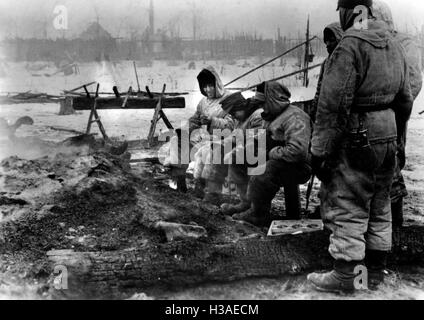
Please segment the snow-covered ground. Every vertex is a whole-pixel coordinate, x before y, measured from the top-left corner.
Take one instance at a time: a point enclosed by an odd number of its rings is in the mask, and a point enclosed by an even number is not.
[[[0,93],[29,91],[59,95],[65,90],[70,90],[88,82],[97,81],[100,85],[100,92],[112,92],[112,88],[115,84],[121,92],[126,92],[130,86],[137,89],[137,84],[134,72],[133,63],[129,61],[121,62],[107,62],[84,64],[79,65],[80,74],[68,76],[58,75],[48,77],[44,74],[53,74],[56,69],[51,63],[7,63],[7,76],[0,79]],[[185,109],[166,110],[166,114],[175,127],[179,127],[182,121],[187,120],[195,111],[197,105],[201,98],[196,77],[202,68],[211,65],[217,70],[222,79],[223,83],[227,83],[256,66],[257,59],[245,60],[238,60],[235,65],[225,65],[220,61],[206,61],[196,62],[196,70],[188,70],[188,63],[183,62],[178,66],[170,66],[165,62],[156,60],[151,68],[137,66],[141,89],[148,85],[151,91],[161,91],[164,82],[169,92],[187,92]],[[64,116],[58,116],[59,104],[20,104],[18,105],[0,105],[0,118],[5,118],[11,123],[22,116],[27,115],[33,118],[35,122],[33,126],[22,127],[16,134],[21,137],[36,136],[43,140],[58,141],[65,139],[73,134],[50,129],[51,125],[85,132],[89,111],[78,112],[74,115]],[[153,115],[153,110],[99,110],[101,119],[109,136],[132,140],[146,138],[151,120]],[[298,70],[295,59],[288,59],[281,67],[279,60],[261,69],[234,83],[229,87],[246,87]],[[311,71],[310,78],[311,84],[309,88],[300,88],[301,80],[295,76],[284,80],[292,92],[292,101],[311,99],[315,93],[315,88],[319,72],[319,68]],[[162,122],[158,125],[158,130],[166,129]],[[1,157],[10,155],[0,150]],[[246,97],[252,96],[253,92],[245,92]],[[316,59],[317,64],[324,59]],[[95,124],[93,132],[97,130]],[[90,90],[95,90],[93,85]]]
[[[8,63],[6,67],[6,77],[0,78],[0,92],[23,92],[27,91],[59,94],[64,90],[69,90],[94,80],[100,83],[100,91],[112,92],[112,86],[117,85],[120,91],[125,92],[129,86],[137,88],[132,62],[126,62],[80,64],[80,74],[68,76],[59,75],[48,77],[43,74],[51,74],[56,71],[54,65],[40,62],[32,64],[22,63]],[[149,68],[138,66],[138,72],[142,90],[147,84],[152,91],[160,91],[163,83],[167,84],[168,91],[177,92],[190,92],[186,97],[186,108],[179,110],[166,110],[169,119],[176,126],[191,116],[202,96],[199,92],[196,76],[203,67],[210,65],[214,66],[221,76],[224,83],[228,82],[259,64],[255,59],[237,61],[236,65],[227,65],[219,61],[196,62],[196,70],[188,70],[188,61],[177,66],[168,66],[166,62],[156,62]],[[304,289],[305,277],[300,279],[262,280],[243,281],[239,284],[202,286],[198,288],[170,294],[158,295],[165,298],[220,298],[231,299],[236,298],[259,299],[317,299],[324,298],[333,299],[334,296],[311,293],[309,289]],[[59,104],[20,104],[18,105],[0,105],[0,118],[5,118],[11,123],[21,116],[27,115],[33,118],[35,122],[33,126],[24,126],[18,130],[17,135],[21,137],[37,137],[44,140],[60,141],[74,134],[50,129],[51,126],[67,128],[85,132],[88,118],[88,110],[67,116],[58,116]],[[417,114],[424,109],[424,89],[416,101],[409,127],[407,151],[408,159],[404,173],[408,189],[419,194],[424,193],[424,115]],[[148,132],[153,110],[100,110],[99,114],[109,136],[131,140],[145,138]],[[354,299],[394,298],[399,299],[423,299],[423,279],[408,282],[401,281],[399,285],[387,287],[387,290],[379,295],[361,294]],[[278,62],[263,68],[230,86],[245,87],[297,70],[296,60],[287,60],[284,67]],[[282,81],[292,90],[292,101],[310,100],[314,95],[319,69],[311,71],[310,88],[301,87],[301,80],[294,77]],[[0,159],[13,154],[1,148],[2,143],[7,137],[0,137]],[[423,221],[424,211],[423,206],[418,204],[415,211]],[[296,289],[290,291],[286,286],[292,282]],[[0,292],[0,298],[9,296],[9,292],[5,294]],[[164,125],[160,124],[158,129],[165,129]],[[245,92],[248,97],[252,92]],[[98,129],[94,125],[94,133]]]

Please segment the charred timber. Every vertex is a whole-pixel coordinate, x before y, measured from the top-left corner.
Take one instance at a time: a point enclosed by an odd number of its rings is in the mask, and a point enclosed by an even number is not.
[[[124,109],[155,109],[159,99],[157,98],[149,99],[151,98],[129,97]],[[97,109],[121,109],[125,97],[116,98],[118,97],[105,97],[103,98],[97,98]],[[181,109],[185,108],[185,97],[167,97],[162,100],[162,109],[170,109],[172,108]],[[73,102],[72,105],[75,110],[91,110],[94,103],[94,98],[82,97],[72,97]]]
[[[323,231],[292,236],[284,236],[262,239],[254,239],[242,240],[234,243],[218,244],[210,243],[206,240],[200,241],[186,241],[166,243],[145,246],[128,250],[104,252],[75,252],[71,250],[50,251],[48,255],[53,266],[62,265],[67,267],[71,291],[73,286],[79,290],[108,290],[108,288],[146,288],[164,285],[174,287],[199,284],[210,281],[230,281],[253,277],[275,277],[291,274],[300,274],[313,270],[321,270],[330,268],[332,264],[328,251],[328,244],[329,234]],[[424,264],[424,226],[410,226],[394,231],[393,238],[393,249],[390,259],[391,265],[398,264]]]

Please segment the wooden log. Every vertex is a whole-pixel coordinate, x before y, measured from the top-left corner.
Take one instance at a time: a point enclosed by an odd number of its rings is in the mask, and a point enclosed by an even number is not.
[[[115,85],[116,91],[112,89],[112,92],[108,92],[102,91],[99,92],[99,95],[106,96],[115,96],[118,92],[120,97],[122,94],[123,96],[128,92],[120,92],[118,91],[116,86]],[[167,91],[166,96],[171,97],[182,96],[187,95],[190,93],[188,92],[168,92]],[[140,91],[140,92],[133,91],[130,96],[139,97],[149,97],[148,93],[144,91]],[[153,98],[158,97],[160,96],[160,92],[152,92]],[[79,93],[75,92],[71,92],[64,90],[64,93],[74,94],[76,95]],[[90,91],[89,92],[90,94],[94,94],[94,92]]]
[[[123,288],[127,287],[146,288],[165,284],[174,287],[185,285],[192,285],[210,281],[230,281],[253,277],[276,277],[288,274],[300,274],[313,270],[322,270],[332,267],[332,262],[328,253],[328,243],[329,235],[325,230],[293,236],[270,237],[265,239],[249,239],[227,244],[213,244],[206,241],[185,241],[151,245],[129,250],[105,252],[96,252],[52,251],[47,254],[53,266],[66,266],[70,283],[88,290],[92,288]],[[393,252],[390,260],[392,264],[410,263],[411,264],[424,263],[424,226],[409,226],[393,232]]]
[[[126,105],[126,109],[155,109],[157,104],[159,100],[158,98],[151,99],[146,97],[129,97]],[[108,97],[100,97],[97,100],[97,110],[108,109],[120,109],[124,102],[124,98]],[[174,108],[181,109],[185,108],[185,97],[164,97],[162,104],[162,109],[170,109]],[[92,105],[94,102],[94,98],[80,97],[72,97],[73,101],[73,105],[74,109],[79,111],[84,110],[90,110]]]
[[[84,132],[68,128],[52,126],[47,126],[47,128],[51,130],[60,131],[64,132],[71,133],[79,135],[83,135],[86,133]],[[92,135],[97,135],[97,133],[93,133]]]
[[[63,97],[48,95],[41,95],[43,96],[31,97],[22,97],[4,96],[0,96],[0,103],[5,105],[20,104],[27,104],[38,103],[42,104],[47,103],[55,103],[60,102],[63,98]]]
[[[64,90],[64,94],[66,95],[75,96],[79,96],[86,97],[86,94],[84,94],[77,92],[72,92]]]

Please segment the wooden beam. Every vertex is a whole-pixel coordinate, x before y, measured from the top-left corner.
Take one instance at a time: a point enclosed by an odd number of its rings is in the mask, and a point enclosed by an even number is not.
[[[233,243],[219,244],[209,243],[205,240],[173,242],[162,244],[158,243],[128,250],[105,252],[92,252],[54,251],[48,253],[52,266],[59,265],[67,266],[69,274],[69,289],[97,290],[98,294],[101,288],[106,289],[111,287],[122,288],[137,288],[142,289],[162,285],[177,287],[202,283],[209,281],[216,281],[225,282],[254,277],[277,277],[289,274],[302,274],[309,271],[327,269],[332,267],[332,261],[328,253],[328,244],[329,234],[323,231],[296,235],[243,240]],[[390,259],[390,265],[409,263],[414,265],[424,262],[424,226],[409,226],[393,232],[393,249]]]
[[[127,102],[126,109],[155,109],[157,104],[159,100],[158,98],[151,99],[146,97],[133,97],[129,97]],[[124,98],[108,97],[98,97],[97,100],[97,110],[108,109],[120,109],[124,101]],[[173,109],[171,108],[181,109],[185,108],[185,97],[164,97],[162,103],[162,108],[165,109]],[[74,109],[79,111],[84,110],[91,110],[91,107],[94,102],[94,98],[81,97],[72,97],[73,101],[73,105]]]

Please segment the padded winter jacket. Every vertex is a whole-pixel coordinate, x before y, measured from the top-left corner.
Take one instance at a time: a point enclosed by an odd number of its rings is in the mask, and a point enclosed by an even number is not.
[[[311,121],[309,116],[299,108],[290,104],[290,93],[282,85],[277,82],[267,82],[265,86],[265,110],[264,117],[266,121],[263,126],[267,131],[267,136],[272,139],[276,146],[274,147],[276,156],[273,160],[283,160],[289,163],[294,163],[309,162],[309,146],[311,134]]]
[[[323,62],[323,63],[321,67],[319,76],[317,84],[317,88],[312,107],[312,111],[310,115],[312,119],[313,123],[315,120],[316,113],[322,82],[328,58]],[[339,22],[335,23],[333,23],[329,25],[323,30],[325,34],[326,30],[330,30],[335,36],[338,43],[340,42],[343,36],[343,31],[341,27]]]
[[[319,157],[327,157],[335,154],[347,139],[347,133],[359,127],[359,113],[353,112],[354,110],[363,112],[363,123],[368,132],[370,143],[380,143],[397,140],[396,120],[399,125],[404,125],[409,118],[411,112],[413,99],[410,85],[408,67],[404,50],[399,43],[395,41],[384,22],[368,20],[368,29],[358,30],[353,27],[347,30],[343,38],[327,62],[318,104],[317,114],[311,146],[312,155]],[[385,108],[385,110],[375,111],[377,107]]]
[[[221,105],[221,101],[225,99],[230,93],[225,89],[221,80],[218,74],[212,66],[210,66],[202,70],[201,72],[208,71],[215,77],[216,99],[209,99],[203,90],[202,86],[199,81],[199,85],[201,92],[205,97],[198,103],[197,109],[195,113],[189,120],[189,124],[190,132],[195,129],[199,129],[201,127],[199,123],[202,116],[206,116],[208,119],[212,120],[211,124],[208,130],[211,135],[214,129],[226,129],[233,130],[234,126],[234,119],[227,113],[222,109]]]
[[[418,96],[422,88],[423,82],[422,77],[422,73],[421,52],[418,46],[412,37],[406,34],[394,31],[392,34],[397,41],[401,44],[405,51],[408,64],[409,68],[409,75],[412,95],[415,100]]]

